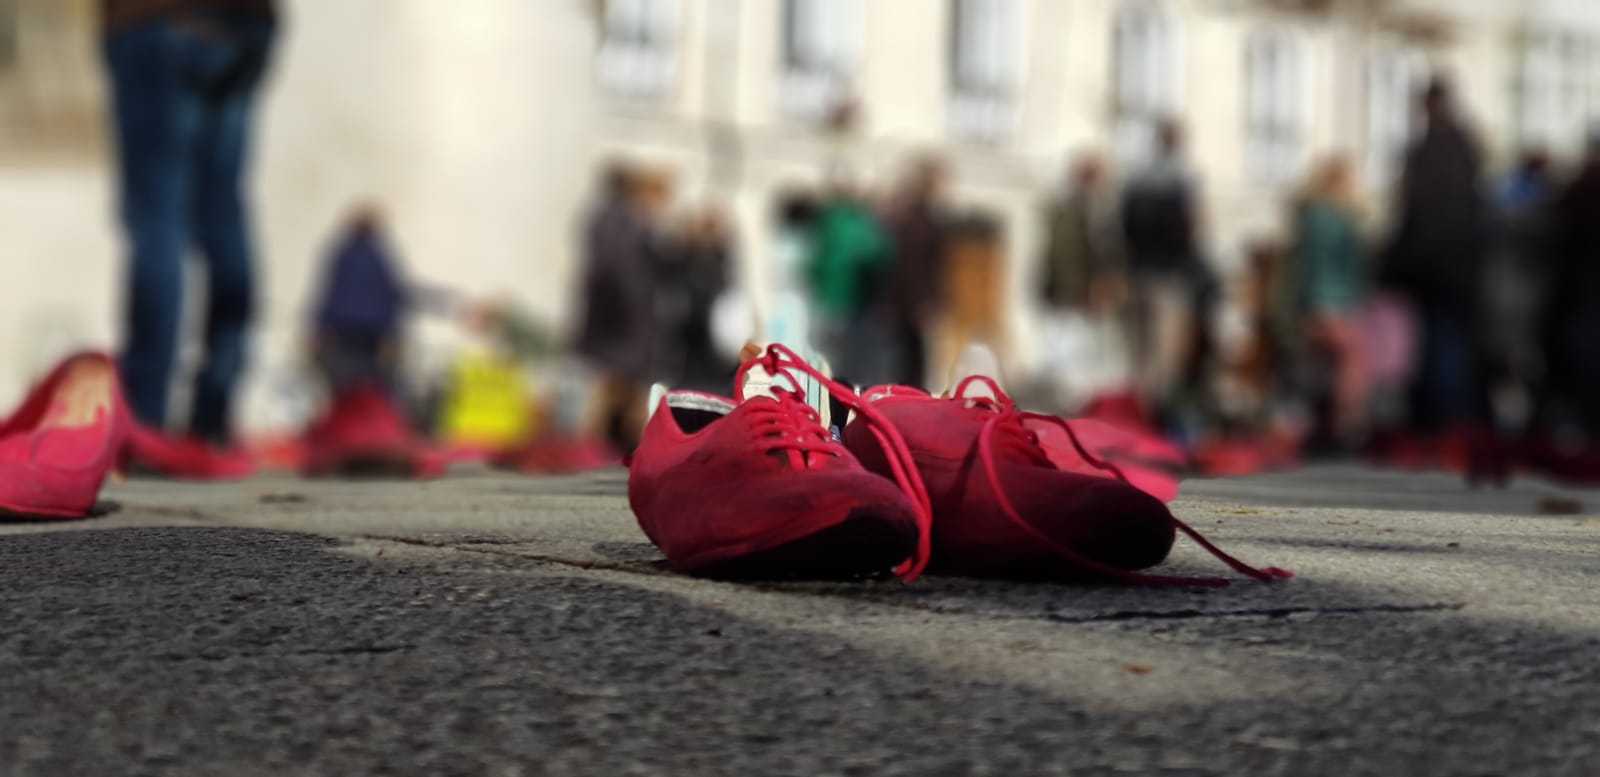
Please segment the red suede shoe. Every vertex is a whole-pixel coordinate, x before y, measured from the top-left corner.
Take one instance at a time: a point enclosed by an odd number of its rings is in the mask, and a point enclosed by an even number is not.
[[[868,389],[868,406],[877,409],[903,436],[927,488],[933,515],[931,570],[963,575],[1023,578],[1057,578],[1089,574],[1127,582],[1163,585],[1226,585],[1226,579],[1156,576],[1133,572],[1165,560],[1179,530],[1240,573],[1264,581],[1291,575],[1280,569],[1257,570],[1225,554],[1173,516],[1160,500],[1129,484],[1115,465],[1099,460],[1074,439],[1071,426],[1052,416],[1019,412],[990,380],[978,379],[993,388],[995,398],[965,398],[971,380],[964,381],[952,399],[934,398],[912,388]],[[1049,424],[1063,429],[1082,465],[1064,470],[1043,446],[1030,424]],[[884,473],[889,467],[863,428],[853,423],[845,429],[844,441],[868,470]]]
[[[123,413],[115,364],[104,354],[90,353],[69,357],[34,388],[18,410],[0,426],[0,509],[6,513],[63,518],[81,518],[91,512],[106,477],[115,465],[126,435],[127,420]]]
[[[926,496],[899,435],[872,409],[857,405],[853,392],[829,380],[781,346],[773,344],[762,356],[744,363],[734,383],[742,387],[747,370],[759,363],[771,375],[806,373],[861,413],[861,433],[879,451],[891,480],[864,470],[854,457],[820,425],[818,414],[800,394],[783,390],[736,400],[690,391],[668,392],[647,424],[630,464],[629,501],[643,531],[662,551],[673,569],[700,576],[736,579],[852,579],[894,572],[907,579],[915,578],[927,560],[928,516]]]
[[[131,420],[130,414],[129,432],[122,457],[122,464],[125,470],[150,472],[161,476],[185,480],[215,481],[245,479],[255,474],[254,458],[244,449],[214,447],[198,439],[170,435]]]
[[[539,437],[515,448],[489,456],[490,463],[499,468],[533,474],[568,474],[597,469],[618,464],[622,456],[602,441],[571,435]]]
[[[448,458],[431,450],[415,436],[391,398],[378,387],[359,387],[335,396],[327,412],[306,431],[303,473],[314,476],[429,478],[442,474],[448,466]]]

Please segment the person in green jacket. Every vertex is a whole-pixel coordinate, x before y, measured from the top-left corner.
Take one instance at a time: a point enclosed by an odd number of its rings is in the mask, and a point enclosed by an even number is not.
[[[820,204],[812,228],[805,274],[811,294],[819,342],[840,373],[863,386],[892,382],[896,376],[892,360],[886,357],[893,351],[884,319],[887,314],[886,277],[891,263],[890,240],[882,222],[867,202],[843,186],[836,187]]]

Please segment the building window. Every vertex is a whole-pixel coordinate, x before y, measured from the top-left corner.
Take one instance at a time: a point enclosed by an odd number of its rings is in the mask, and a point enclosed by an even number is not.
[[[605,0],[598,57],[598,75],[603,86],[617,96],[641,100],[660,100],[670,92],[676,76],[676,43],[679,9],[677,0]]]
[[[851,97],[859,54],[862,11],[859,0],[783,0],[781,103],[786,112],[795,117],[814,120],[823,118]]]
[[[1522,49],[1518,85],[1518,139],[1524,146],[1569,147],[1581,144],[1600,110],[1600,61],[1595,42],[1583,36],[1556,33],[1530,35]]]
[[[999,140],[1010,133],[1015,123],[1021,77],[1022,27],[1016,0],[952,0],[949,46],[949,74],[951,89],[950,123],[952,131],[961,136],[976,140]]]
[[[1251,175],[1267,184],[1282,185],[1300,175],[1304,157],[1304,138],[1306,119],[1304,110],[1305,78],[1299,50],[1290,36],[1277,33],[1263,33],[1250,40],[1245,53],[1245,110],[1246,156]]]
[[[1400,46],[1387,46],[1374,53],[1367,65],[1366,112],[1366,156],[1369,181],[1381,185],[1393,179],[1398,172],[1400,162],[1413,134],[1415,100],[1427,77],[1424,58],[1412,49]]]
[[[1113,108],[1115,117],[1114,140],[1119,155],[1127,161],[1146,158],[1152,149],[1156,129],[1160,122],[1176,117],[1180,109],[1179,103],[1177,35],[1172,20],[1151,5],[1140,3],[1124,7],[1116,18],[1113,41]]]

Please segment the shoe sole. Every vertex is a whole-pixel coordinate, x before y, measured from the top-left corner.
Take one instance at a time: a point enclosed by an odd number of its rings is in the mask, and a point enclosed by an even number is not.
[[[691,571],[696,576],[725,580],[754,581],[826,581],[857,580],[890,576],[894,567],[909,557],[914,550],[917,538],[915,527],[880,517],[875,511],[858,507],[849,513],[843,521],[811,534],[775,547],[708,564]]]

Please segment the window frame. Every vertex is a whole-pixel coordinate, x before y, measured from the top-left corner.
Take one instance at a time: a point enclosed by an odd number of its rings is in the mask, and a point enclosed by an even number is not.
[[[1026,27],[1021,19],[1022,9],[1019,0],[948,0],[949,19],[946,40],[946,82],[949,96],[948,117],[950,131],[960,138],[982,142],[995,142],[1005,139],[1015,128],[1022,85],[1022,62],[1026,46]]]
[[[1306,135],[1311,121],[1304,98],[1309,80],[1303,43],[1292,31],[1279,28],[1267,28],[1251,33],[1244,46],[1243,112],[1246,166],[1250,178],[1275,186],[1287,185],[1302,174],[1306,156]]]
[[[596,65],[597,79],[608,93],[615,97],[640,102],[659,102],[670,98],[677,83],[678,50],[683,9],[681,0],[606,0],[600,18]]]
[[[861,39],[865,10],[862,0],[782,0],[779,15],[779,103],[783,112],[792,118],[810,121],[824,120],[853,96],[860,59]]]
[[[1112,23],[1110,95],[1114,143],[1118,156],[1128,162],[1147,158],[1153,149],[1155,129],[1160,122],[1178,118],[1182,111],[1183,91],[1180,87],[1182,71],[1181,31],[1176,17],[1161,5],[1144,2],[1122,4],[1117,10]],[[1130,53],[1130,41],[1140,44],[1136,55]]]

